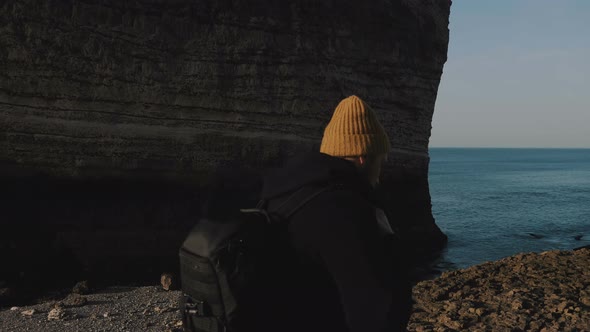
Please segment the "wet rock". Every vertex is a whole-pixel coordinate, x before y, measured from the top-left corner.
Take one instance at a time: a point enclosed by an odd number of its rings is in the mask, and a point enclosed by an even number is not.
[[[535,239],[541,239],[545,237],[542,235],[532,233],[528,233],[529,236]]]

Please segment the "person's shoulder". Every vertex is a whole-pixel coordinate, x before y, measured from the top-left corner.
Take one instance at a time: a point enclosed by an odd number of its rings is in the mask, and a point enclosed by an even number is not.
[[[363,245],[374,240],[372,229],[372,225],[376,225],[375,218],[375,206],[360,193],[350,190],[334,190],[323,193],[314,199],[292,217],[289,224],[289,231],[294,247],[298,250],[307,254],[312,257],[322,256],[329,252],[333,252],[334,248],[341,248],[345,247],[349,250],[361,250]]]
[[[365,196],[357,191],[342,187],[335,187],[327,190],[312,200],[303,207],[299,216],[295,215],[296,219],[303,219],[317,227],[326,226],[330,227],[333,224],[340,224],[348,222],[354,223],[358,221],[373,217],[375,208],[372,202]]]
[[[324,200],[325,201],[334,201],[339,203],[340,208],[366,206],[371,206],[373,205],[370,201],[366,195],[359,191],[349,187],[340,185],[333,185],[324,193],[318,197],[319,199],[318,201]],[[353,206],[342,206],[343,203],[349,203]]]

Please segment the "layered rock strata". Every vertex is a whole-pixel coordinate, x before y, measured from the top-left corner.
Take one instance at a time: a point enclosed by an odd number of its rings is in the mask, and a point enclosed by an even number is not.
[[[39,230],[39,240],[29,240],[34,248],[0,242],[12,251],[38,251],[62,238],[67,251],[98,253],[96,245],[105,246],[104,256],[153,255],[149,248],[138,249],[133,236],[121,239],[120,229],[136,230],[138,225],[164,247],[165,257],[178,246],[180,235],[171,235],[175,240],[160,236],[162,229],[183,230],[196,219],[191,214],[192,197],[208,172],[219,165],[234,162],[259,168],[278,165],[295,152],[316,149],[324,127],[339,100],[355,93],[365,99],[377,112],[391,138],[394,149],[385,168],[384,195],[389,215],[405,232],[405,238],[421,246],[439,246],[446,240],[432,219],[427,178],[429,157],[427,151],[435,99],[447,53],[450,1],[427,0],[363,1],[199,1],[177,0],[101,1],[87,0],[57,1],[7,0],[0,5],[0,168],[3,194],[11,208],[0,217],[4,223],[21,226],[26,231],[11,237],[28,239],[30,230]]]

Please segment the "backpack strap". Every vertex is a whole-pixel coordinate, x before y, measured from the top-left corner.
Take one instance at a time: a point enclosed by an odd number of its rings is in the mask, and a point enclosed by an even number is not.
[[[305,186],[296,191],[277,207],[268,212],[271,216],[278,217],[277,219],[281,221],[286,221],[304,206],[322,193],[334,189],[340,185],[330,184],[322,187],[312,186]]]
[[[268,203],[267,201],[263,199],[257,204],[256,208],[248,209],[240,209],[241,212],[247,214],[260,214],[264,216],[269,224],[273,223],[274,220],[278,220],[282,222],[287,221],[291,216],[305,205],[322,193],[333,189],[342,187],[342,184],[331,184],[320,187],[316,186],[304,186],[291,195],[277,207],[269,211],[267,207]]]

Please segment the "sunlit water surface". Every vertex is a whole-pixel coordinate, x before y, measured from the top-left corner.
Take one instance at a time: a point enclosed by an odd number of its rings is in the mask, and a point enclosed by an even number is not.
[[[590,149],[484,149],[462,148],[431,148],[429,178],[433,212],[437,224],[449,238],[448,247],[442,259],[448,268],[462,268],[524,252],[539,252],[557,249],[571,249],[590,244]]]

